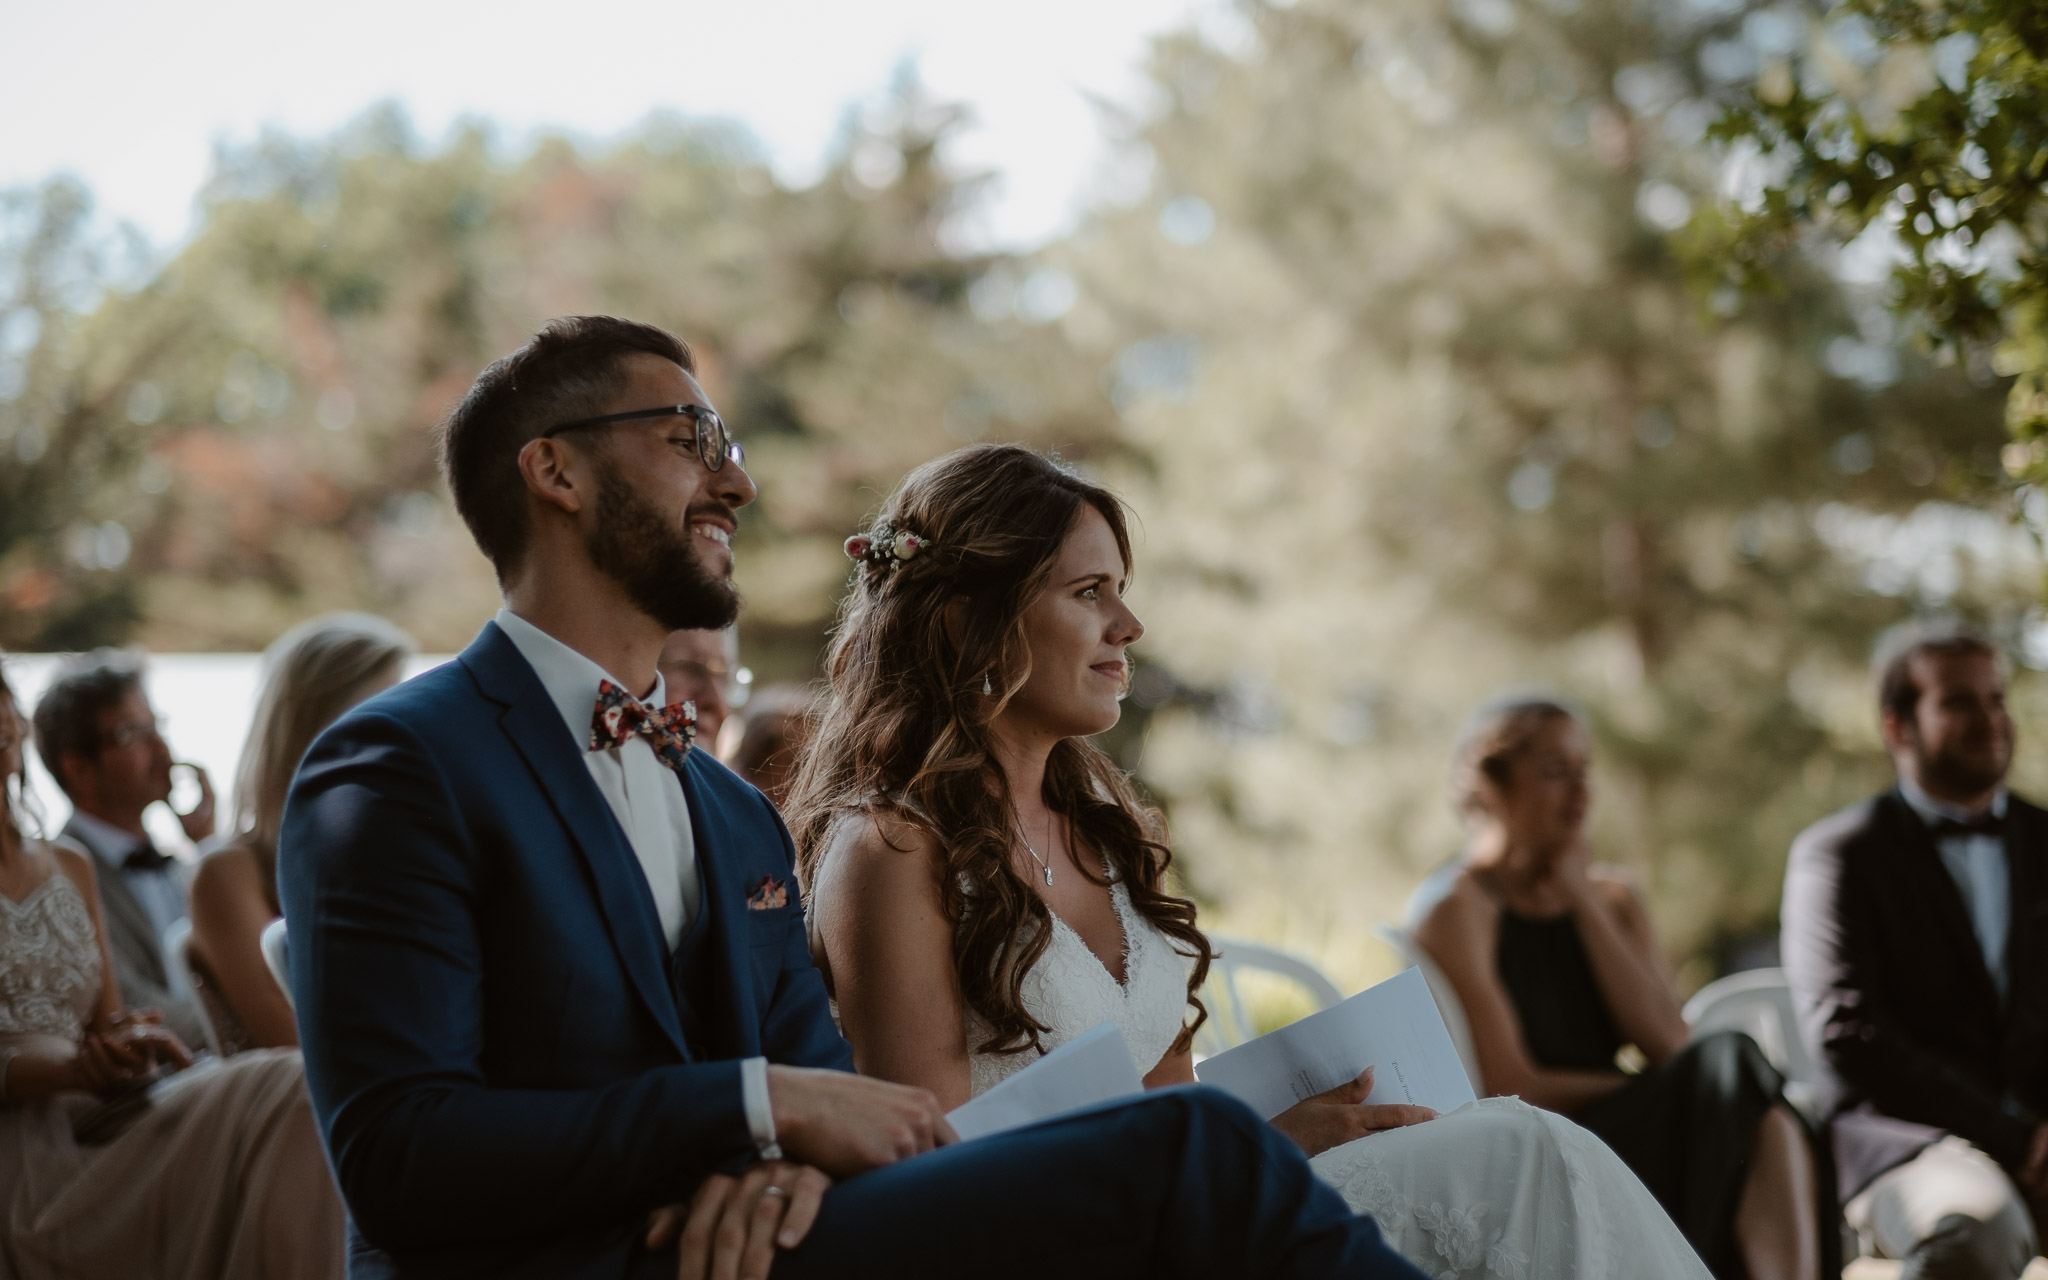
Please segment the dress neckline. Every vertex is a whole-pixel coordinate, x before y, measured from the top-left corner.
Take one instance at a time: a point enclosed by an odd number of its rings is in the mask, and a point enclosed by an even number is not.
[[[1121,941],[1121,956],[1124,975],[1120,980],[1116,975],[1080,934],[1047,904],[1047,910],[1057,931],[1064,931],[1122,995],[1128,996],[1131,973],[1131,928],[1125,913],[1125,899],[1120,896],[1121,882],[1113,880],[1110,885],[1112,911],[1117,920]]]
[[[12,913],[26,912],[57,880],[65,879],[61,870],[54,868],[47,875],[18,900],[0,891],[0,906]]]

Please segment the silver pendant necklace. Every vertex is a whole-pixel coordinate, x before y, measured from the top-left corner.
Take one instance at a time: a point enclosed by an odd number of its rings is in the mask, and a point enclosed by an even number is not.
[[[1053,882],[1052,870],[1048,864],[1038,855],[1025,834],[1020,817],[1016,819],[1017,832],[1028,853],[1040,867],[1043,873],[1045,885],[1050,888]]]

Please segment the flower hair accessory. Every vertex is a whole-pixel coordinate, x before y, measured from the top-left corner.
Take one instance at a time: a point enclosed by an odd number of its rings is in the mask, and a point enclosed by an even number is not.
[[[848,537],[842,546],[849,559],[883,565],[891,571],[917,555],[929,545],[927,541],[910,532],[893,530],[885,521],[872,530]]]

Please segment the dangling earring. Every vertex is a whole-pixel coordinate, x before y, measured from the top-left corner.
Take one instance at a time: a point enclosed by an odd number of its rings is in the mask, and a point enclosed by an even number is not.
[[[983,684],[981,692],[985,696],[992,695],[993,690],[989,674],[985,671]]]

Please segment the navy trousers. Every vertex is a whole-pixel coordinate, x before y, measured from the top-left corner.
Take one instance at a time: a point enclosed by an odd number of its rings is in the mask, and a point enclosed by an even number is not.
[[[1170,1090],[972,1143],[941,1149],[845,1182],[828,1191],[818,1220],[802,1245],[774,1260],[771,1280],[861,1280],[868,1277],[1093,1280],[1225,1278],[1423,1280],[1422,1274],[1386,1246],[1371,1218],[1353,1214],[1338,1194],[1315,1178],[1299,1148],[1245,1107],[1214,1089],[1191,1087]],[[633,1258],[632,1280],[673,1280],[677,1263],[673,1249]]]

